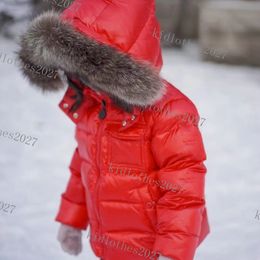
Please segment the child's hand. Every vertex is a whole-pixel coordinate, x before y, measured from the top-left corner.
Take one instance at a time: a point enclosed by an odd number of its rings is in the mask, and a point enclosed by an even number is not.
[[[82,250],[82,231],[79,229],[73,228],[73,227],[62,224],[59,229],[57,238],[60,243],[63,250],[68,253],[72,255],[78,255]]]

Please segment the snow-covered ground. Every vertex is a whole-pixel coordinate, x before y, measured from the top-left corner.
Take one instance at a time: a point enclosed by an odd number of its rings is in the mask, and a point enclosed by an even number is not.
[[[212,230],[210,235],[197,252],[196,260],[260,260],[260,219],[255,218],[258,209],[260,210],[260,110],[259,106],[260,94],[260,68],[219,65],[200,61],[193,45],[187,45],[185,51],[173,50],[164,50],[165,65],[162,74],[192,99],[196,104],[201,114],[206,120],[201,128],[208,154],[207,196],[209,215]],[[15,66],[2,61],[5,53],[9,59],[9,63],[14,56],[13,51],[17,48],[15,44],[0,38],[0,85],[0,131],[16,132],[38,138],[34,146],[15,141],[7,137],[0,136],[0,202],[9,203],[16,206],[12,214],[0,211],[0,260],[44,260],[48,259],[67,260],[75,258],[62,252],[56,238],[58,223],[53,221],[58,208],[60,195],[63,191],[69,176],[68,166],[75,144],[74,139],[74,126],[56,106],[64,93],[43,95],[31,87],[22,77]],[[96,260],[90,249],[85,234],[83,254],[78,259]]]

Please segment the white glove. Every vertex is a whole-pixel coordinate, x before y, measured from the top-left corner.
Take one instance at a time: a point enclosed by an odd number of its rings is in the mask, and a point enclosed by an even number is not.
[[[62,224],[61,225],[58,232],[58,236],[57,238],[60,243],[63,250],[68,253],[72,255],[78,255],[82,250],[82,231],[73,227]]]
[[[159,259],[157,260],[171,260],[173,259],[163,256],[159,256]]]

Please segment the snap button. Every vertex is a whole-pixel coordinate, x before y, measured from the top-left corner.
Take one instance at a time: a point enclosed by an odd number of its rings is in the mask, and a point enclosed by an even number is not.
[[[122,120],[122,125],[124,128],[127,124],[127,121],[125,120],[123,122]]]
[[[149,201],[151,202],[147,202],[146,205],[147,208],[153,208],[155,206],[155,202],[153,201]]]
[[[132,114],[131,119],[133,122],[136,118],[136,116],[134,115],[133,116]]]
[[[77,119],[79,117],[78,113],[74,113],[73,116],[74,119]]]
[[[68,108],[70,106],[66,103],[64,103],[63,106],[64,109]]]

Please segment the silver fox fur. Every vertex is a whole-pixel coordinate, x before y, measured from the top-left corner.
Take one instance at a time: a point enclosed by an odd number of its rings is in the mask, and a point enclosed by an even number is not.
[[[49,71],[56,71],[60,69],[70,74],[75,75],[84,83],[89,87],[95,90],[100,91],[117,98],[130,105],[145,106],[149,105],[160,99],[164,95],[165,89],[163,82],[158,73],[153,67],[146,62],[135,60],[125,53],[121,52],[110,46],[100,43],[93,39],[77,31],[71,26],[69,22],[63,21],[59,18],[59,14],[51,10],[40,15],[33,20],[27,32],[22,36],[20,45],[21,47],[18,53],[23,73],[29,79],[31,83],[38,86],[44,90],[59,90],[63,86],[62,82],[58,76],[52,77],[43,76],[42,73],[38,74],[31,70],[31,66],[37,66]]]

